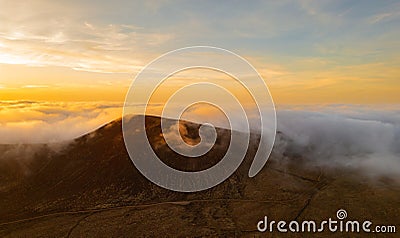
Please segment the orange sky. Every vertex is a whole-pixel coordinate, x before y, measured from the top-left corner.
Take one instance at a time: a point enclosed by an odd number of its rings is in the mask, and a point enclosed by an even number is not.
[[[365,66],[358,70],[349,68],[342,70],[325,72],[321,70],[308,71],[296,73],[281,73],[261,71],[263,78],[267,83],[276,104],[330,103],[370,104],[383,103],[400,103],[399,93],[400,87],[397,77],[400,69],[388,69],[384,67],[371,67]],[[29,100],[52,101],[124,101],[129,86],[136,73],[100,73],[79,71],[61,67],[38,67],[22,65],[3,65],[1,67],[0,100]],[[373,75],[379,72],[386,72],[380,76],[368,76],[368,74]],[[192,74],[193,78],[197,77],[195,70]],[[385,82],[381,83],[381,77],[385,77]],[[262,64],[255,61],[256,66]]]
[[[398,40],[400,36],[398,29],[400,4],[388,1],[385,5],[368,2],[347,4],[336,2],[327,3],[302,1],[289,3],[255,2],[238,6],[214,6],[212,2],[204,2],[199,5],[157,1],[146,4],[137,3],[133,5],[123,2],[111,5],[102,1],[95,2],[55,1],[0,1],[0,56],[0,100],[83,101],[123,101],[128,88],[136,74],[149,62],[163,53],[190,45],[211,45],[225,48],[241,55],[254,65],[267,83],[276,104],[348,103],[353,104],[400,104],[400,65]],[[186,18],[180,16],[177,9],[184,10]]]

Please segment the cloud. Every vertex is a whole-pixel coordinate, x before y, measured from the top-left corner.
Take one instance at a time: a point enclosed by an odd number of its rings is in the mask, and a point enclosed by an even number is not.
[[[354,105],[344,104],[318,105],[314,105],[278,106],[277,113],[277,128],[279,132],[274,146],[275,154],[284,155],[294,158],[300,156],[306,159],[311,163],[327,168],[351,168],[371,176],[400,176],[400,111],[398,105]],[[228,124],[225,117],[220,115],[220,112],[206,107],[195,106],[189,110],[183,118],[204,123],[208,122],[214,125],[226,128]],[[248,114],[252,131],[257,131],[257,117],[253,114]],[[175,137],[179,135],[176,128],[171,128],[167,133],[174,133]],[[235,125],[239,130],[244,129],[244,125]],[[176,144],[181,141],[175,138]],[[232,113],[237,116],[237,111]],[[174,138],[171,134],[167,136]]]
[[[145,56],[146,49],[160,45],[170,40],[173,36],[168,33],[153,32],[134,25],[120,24],[107,24],[86,20],[92,13],[92,7],[84,4],[74,4],[66,2],[62,4],[56,4],[49,1],[40,1],[36,2],[24,1],[17,2],[1,1],[0,5],[3,10],[0,16],[0,21],[7,24],[0,24],[0,45],[1,49],[0,63],[11,64],[23,64],[33,66],[62,66],[84,71],[109,73],[122,72],[132,72],[141,68],[145,63],[141,61]]]
[[[400,4],[395,4],[391,9],[385,12],[379,13],[372,16],[368,19],[368,21],[370,24],[374,24],[386,21],[394,20],[400,16]]]
[[[21,88],[47,88],[50,86],[46,85],[25,85]]]
[[[290,154],[298,154],[324,166],[330,166],[349,167],[354,169],[367,171],[371,175],[394,174],[400,175],[400,111],[397,109],[373,109],[361,106],[336,105],[327,107],[320,107],[311,111],[302,109],[282,110],[278,111],[278,130],[282,132],[285,139],[277,142],[276,147],[281,151],[285,151]]]
[[[289,155],[300,155],[321,166],[334,167],[345,167],[360,170],[372,175],[400,175],[400,112],[398,105],[380,105],[378,109],[371,106],[338,104],[332,105],[279,106],[277,112],[277,121],[278,131],[282,132],[276,141],[274,150],[279,153]],[[104,124],[121,117],[122,113],[122,103],[116,102],[48,102],[26,101],[0,101],[0,144],[43,143],[68,141],[94,130]],[[215,125],[226,125],[226,118],[219,116],[213,117],[214,110],[201,110],[197,107],[188,112],[187,118],[197,118],[204,123],[209,122]],[[175,132],[169,136],[173,139],[177,129],[171,126],[169,133]],[[257,124],[251,121],[256,119],[250,115],[250,123]],[[130,105],[130,107],[141,107],[144,105]],[[156,107],[161,105],[150,105]]]
[[[2,101],[0,104],[0,144],[38,143],[60,142],[78,137],[95,129],[104,124],[117,118],[121,117],[122,103],[104,102],[70,102],[66,103],[60,102],[13,101]]]

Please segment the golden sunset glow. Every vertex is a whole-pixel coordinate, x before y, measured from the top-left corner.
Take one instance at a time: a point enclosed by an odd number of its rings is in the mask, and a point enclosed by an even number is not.
[[[212,12],[198,16],[196,9],[188,7],[187,12],[192,12],[193,18],[187,24],[180,21],[174,22],[174,30],[168,26],[163,17],[168,6],[161,2],[139,5],[131,13],[132,19],[128,22],[119,18],[114,12],[127,11],[105,3],[96,3],[96,10],[88,3],[63,2],[59,3],[44,0],[33,3],[27,1],[11,2],[1,0],[0,47],[0,100],[11,100],[91,101],[101,100],[122,101],[129,85],[138,71],[154,58],[168,51],[189,45],[204,43],[223,47],[242,55],[254,65],[268,84],[277,104],[310,103],[398,103],[400,99],[396,94],[400,90],[398,44],[399,33],[397,29],[399,4],[377,7],[362,6],[368,14],[360,15],[354,7],[338,5],[334,11],[323,4],[306,2],[286,4],[270,3],[270,9],[298,12],[295,17],[285,13],[287,33],[272,24],[282,17],[278,14],[262,14],[256,11],[250,13],[261,19],[245,27],[229,16],[214,16]],[[221,42],[215,42],[213,35],[217,30],[207,24],[212,18],[224,20],[225,24],[221,26],[225,31],[218,30],[218,35],[225,34]],[[146,11],[154,16],[150,19],[145,18]],[[236,32],[227,31],[232,26],[236,26]],[[231,12],[235,9],[226,7],[225,12]],[[289,32],[297,32],[298,35],[288,36]],[[357,27],[347,28],[349,22]],[[244,7],[242,14],[250,14]],[[269,32],[261,29],[268,26]]]

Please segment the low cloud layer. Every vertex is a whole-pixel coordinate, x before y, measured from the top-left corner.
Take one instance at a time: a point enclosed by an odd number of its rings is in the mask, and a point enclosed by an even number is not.
[[[360,169],[364,169],[372,174],[376,173],[381,174],[400,174],[400,110],[392,108],[378,110],[365,107],[347,106],[341,105],[339,106],[322,107],[311,111],[310,108],[296,109],[287,109],[278,111],[278,130],[282,132],[285,139],[276,143],[276,148],[292,153],[298,154],[312,159],[317,163],[332,166],[342,166]]]
[[[66,103],[58,102],[13,101],[2,101],[0,104],[0,144],[44,143],[60,142],[73,139],[98,128],[100,126],[121,116],[121,103],[81,102],[70,102]]]
[[[275,141],[275,151],[302,155],[322,165],[351,167],[364,170],[371,174],[395,174],[400,175],[400,110],[395,106],[381,107],[377,109],[372,107],[343,105],[323,106],[312,105],[314,106],[290,107],[281,107],[277,112],[278,131],[282,132],[283,139]],[[122,103],[81,102],[57,103],[20,101],[2,101],[0,105],[0,144],[46,143],[67,141],[85,134],[108,122],[121,117],[122,113]]]

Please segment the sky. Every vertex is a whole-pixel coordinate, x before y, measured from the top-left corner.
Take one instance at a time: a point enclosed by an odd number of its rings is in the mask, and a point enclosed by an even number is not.
[[[260,73],[268,85],[276,104],[317,103],[387,104],[399,103],[400,77],[399,43],[400,3],[396,1],[227,1],[132,1],[49,1],[45,0],[31,1],[10,1],[0,0],[0,90],[0,100],[79,101],[123,101],[128,88],[137,73],[149,62],[164,53],[178,48],[196,45],[208,45],[228,49],[246,58]]]

